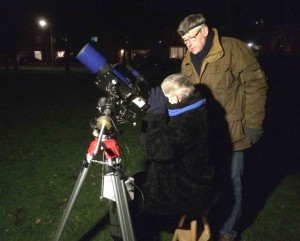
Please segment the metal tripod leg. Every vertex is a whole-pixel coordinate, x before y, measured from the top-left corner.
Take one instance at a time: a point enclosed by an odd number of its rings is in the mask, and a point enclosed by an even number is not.
[[[128,202],[127,189],[123,180],[120,179],[120,177],[117,172],[112,175],[112,182],[114,190],[116,205],[117,205],[117,209],[119,221],[121,228],[122,237],[124,241],[135,241],[132,225],[131,219],[128,206]]]
[[[60,237],[62,233],[68,218],[73,206],[76,199],[82,186],[87,174],[90,167],[90,162],[86,161],[82,166],[80,173],[80,174],[77,180],[74,188],[70,198],[66,209],[64,213],[54,239],[55,241],[59,241]]]
[[[98,139],[91,143],[90,147],[88,151],[87,159],[82,166],[81,171],[68,203],[67,207],[64,213],[56,234],[54,240],[59,241],[61,235],[73,206],[85,179],[88,171],[90,167],[92,161],[92,156],[97,153],[100,146],[100,142],[105,128],[111,129],[108,127],[109,123],[109,119],[104,116],[98,120],[100,132],[98,136]],[[118,216],[121,228],[122,237],[124,241],[135,241],[132,226],[128,205],[127,196],[127,189],[124,180],[120,178],[120,172],[116,171],[112,173],[112,180],[114,195],[116,202]],[[119,156],[119,152],[113,154],[118,157]],[[113,147],[116,146],[116,142],[111,142],[113,143]]]

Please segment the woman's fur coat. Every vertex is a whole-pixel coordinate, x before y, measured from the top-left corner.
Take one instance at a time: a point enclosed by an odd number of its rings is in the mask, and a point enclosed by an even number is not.
[[[150,162],[146,177],[146,181],[141,185],[144,197],[143,202],[143,211],[147,213],[166,215],[176,215],[196,211],[208,206],[212,201],[213,191],[213,169],[208,156],[207,137],[208,133],[207,112],[204,105],[199,107],[185,112],[176,116],[170,117],[167,121],[167,115],[161,114],[152,114],[145,117],[142,123],[141,144],[146,156]],[[179,109],[201,100],[201,96],[198,94],[187,100],[178,104],[169,104],[168,109]]]

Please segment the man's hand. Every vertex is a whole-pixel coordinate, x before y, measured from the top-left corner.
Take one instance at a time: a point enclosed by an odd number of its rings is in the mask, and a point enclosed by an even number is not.
[[[245,129],[244,129],[246,137],[248,138],[250,143],[253,144],[257,143],[261,138],[263,134],[263,132],[264,132],[262,128],[251,128],[245,127]]]

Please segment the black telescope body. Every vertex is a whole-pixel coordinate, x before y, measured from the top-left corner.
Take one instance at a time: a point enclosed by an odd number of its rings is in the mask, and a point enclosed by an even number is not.
[[[81,49],[76,58],[93,73],[97,75],[95,83],[107,96],[106,101],[101,100],[102,106],[99,105],[100,111],[109,111],[109,114],[115,114],[118,120],[126,119],[131,123],[136,118],[136,114],[127,108],[133,103],[140,109],[145,109],[147,105],[146,100],[140,96],[139,82],[143,82],[147,85],[147,82],[141,74],[128,64],[125,67],[120,64],[113,66],[107,63],[107,59],[98,52],[88,43]],[[135,81],[132,81],[134,77]]]

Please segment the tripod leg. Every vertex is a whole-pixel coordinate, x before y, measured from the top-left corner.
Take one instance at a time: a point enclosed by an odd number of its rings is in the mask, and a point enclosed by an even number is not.
[[[113,200],[109,205],[110,223],[110,227],[111,235],[114,240],[122,240],[122,234],[119,220],[118,215],[118,210],[115,202]]]
[[[62,218],[55,236],[55,241],[59,241],[60,237],[62,233],[68,218],[73,206],[76,199],[82,186],[87,174],[90,167],[90,162],[86,161],[87,162],[83,163],[79,176],[77,180],[74,188],[70,198],[66,209],[64,213]]]
[[[128,206],[128,202],[127,189],[124,181],[120,179],[119,175],[116,172],[113,176],[112,174],[112,179],[115,196],[118,214],[120,226],[121,226],[121,230],[122,236],[124,241],[134,241],[135,239],[133,231],[131,219]]]

